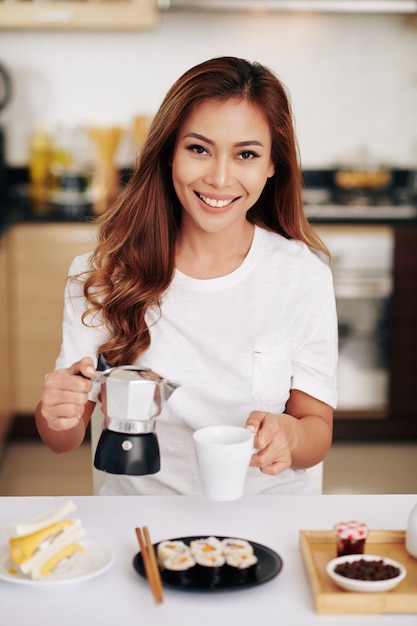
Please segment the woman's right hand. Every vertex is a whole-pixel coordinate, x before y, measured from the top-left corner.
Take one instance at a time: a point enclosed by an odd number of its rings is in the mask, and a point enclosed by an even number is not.
[[[88,405],[88,414],[84,417],[87,424],[91,413],[91,405],[88,401],[88,395],[92,388],[92,383],[89,379],[96,373],[93,360],[89,357],[85,357],[66,369],[58,369],[46,375],[40,406],[41,413],[49,429],[56,431],[66,431],[74,428],[78,425]]]

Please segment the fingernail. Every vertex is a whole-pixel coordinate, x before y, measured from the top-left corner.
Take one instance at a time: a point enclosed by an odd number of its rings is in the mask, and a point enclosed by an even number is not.
[[[95,370],[92,366],[88,366],[87,368],[87,372],[89,375],[93,375],[97,372]]]
[[[256,429],[255,426],[251,425],[247,425],[249,426],[245,426],[247,427],[245,428],[254,434],[256,433]]]

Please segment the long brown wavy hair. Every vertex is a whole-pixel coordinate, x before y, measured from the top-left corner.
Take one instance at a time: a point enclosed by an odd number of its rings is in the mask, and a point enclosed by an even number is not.
[[[247,219],[252,223],[290,238],[301,240],[310,247],[328,255],[327,249],[308,222],[304,214],[302,202],[302,176],[289,99],[284,86],[270,70],[260,64],[233,57],[220,57],[203,62],[184,73],[169,90],[152,122],[134,172],[127,185],[114,204],[99,220],[100,224],[98,244],[90,259],[90,270],[84,284],[84,293],[88,302],[88,308],[83,318],[84,324],[88,315],[97,316],[110,330],[111,338],[100,346],[99,351],[111,365],[132,364],[150,346],[150,335],[145,316],[149,307],[159,307],[161,297],[171,283],[174,274],[176,242],[181,224],[182,210],[174,190],[170,165],[178,130],[196,104],[209,99],[224,101],[231,99],[244,100],[260,109],[269,125],[272,139],[272,160],[275,165],[275,173],[267,182],[258,200],[247,213]]]

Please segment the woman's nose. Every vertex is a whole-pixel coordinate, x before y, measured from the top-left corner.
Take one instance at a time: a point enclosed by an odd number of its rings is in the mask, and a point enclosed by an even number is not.
[[[218,188],[223,188],[231,185],[233,180],[232,171],[232,167],[228,159],[224,158],[214,158],[210,163],[210,167],[207,173],[206,177],[206,181],[210,184]]]

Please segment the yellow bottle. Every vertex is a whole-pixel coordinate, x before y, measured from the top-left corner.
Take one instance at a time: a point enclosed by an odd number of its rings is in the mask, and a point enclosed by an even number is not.
[[[37,214],[47,213],[48,209],[48,199],[50,190],[51,178],[50,167],[53,149],[53,145],[52,140],[46,129],[45,122],[38,122],[35,127],[30,143],[29,168],[29,184],[31,204],[33,212]]]

